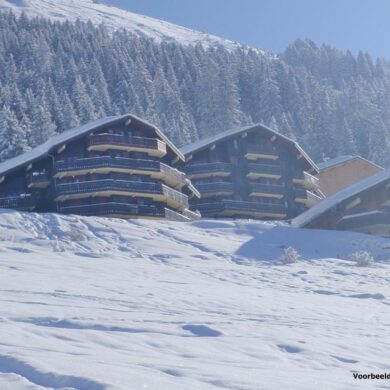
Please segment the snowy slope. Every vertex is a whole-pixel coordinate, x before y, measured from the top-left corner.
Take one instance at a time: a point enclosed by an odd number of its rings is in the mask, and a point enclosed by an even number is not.
[[[385,388],[387,381],[355,381],[352,375],[353,371],[381,373],[389,370],[390,351],[388,334],[390,297],[389,272],[390,245],[387,239],[351,233],[308,231],[258,222],[200,221],[189,224],[168,222],[126,221],[68,216],[25,214],[2,212],[0,218],[0,390],[65,389],[93,390],[114,389],[191,390],[358,389]],[[359,268],[344,259],[351,253],[362,248],[370,250],[380,261],[372,268]],[[284,245],[295,245],[306,259],[293,265],[280,265],[275,260],[280,254]]]
[[[201,43],[205,46],[219,44],[233,48],[239,46],[239,44],[220,37],[182,27],[168,22],[133,13],[105,4],[88,0],[0,0],[0,10],[7,10],[11,9],[18,14],[24,11],[27,15],[45,17],[61,21],[69,20],[74,21],[78,19],[82,21],[86,21],[90,20],[95,24],[99,24],[104,23],[109,29],[114,30],[122,28],[126,29],[136,34],[145,35],[157,40],[172,41],[176,41],[183,44],[194,44]]]

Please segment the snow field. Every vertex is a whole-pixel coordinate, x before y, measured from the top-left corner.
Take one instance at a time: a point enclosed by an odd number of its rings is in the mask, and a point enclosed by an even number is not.
[[[387,260],[390,248],[387,239],[359,234],[302,230],[276,224],[248,221],[217,221],[205,220],[189,223],[146,221],[128,221],[68,216],[28,214],[7,211],[0,214],[0,389],[9,389],[167,389],[349,389],[390,388],[386,381],[356,381],[351,374],[355,371],[381,373],[389,371],[389,266]],[[378,261],[371,267],[357,267],[347,259],[349,254],[362,249],[369,250]],[[304,259],[294,264],[282,265],[277,261],[286,246],[294,246]]]

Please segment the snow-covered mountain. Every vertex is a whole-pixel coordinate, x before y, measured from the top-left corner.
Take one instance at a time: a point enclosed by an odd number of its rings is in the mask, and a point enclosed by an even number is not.
[[[159,41],[175,41],[184,44],[194,44],[201,43],[206,46],[218,44],[233,48],[239,46],[239,44],[229,40],[209,34],[182,27],[168,22],[137,14],[105,4],[96,0],[0,0],[0,11],[11,9],[18,14],[24,11],[29,17],[38,16],[63,21],[67,20],[74,21],[78,19],[82,21],[86,21],[90,20],[95,24],[100,24],[104,23],[109,29],[114,30],[123,28],[137,34],[153,38]]]
[[[174,389],[193,390],[268,390],[283,389],[302,390],[321,389],[360,389],[383,388],[384,380],[355,380],[352,372],[381,374],[387,371],[390,354],[388,331],[390,296],[389,290],[390,250],[388,239],[360,234],[295,229],[270,223],[243,221],[203,220],[188,224],[171,222],[114,220],[73,216],[26,214],[2,210],[0,217],[0,390],[72,389],[85,390],[170,390]],[[351,253],[362,249],[369,250],[379,261],[372,267],[362,269],[347,259]],[[305,259],[294,264],[282,265],[276,262],[286,244],[296,247]]]

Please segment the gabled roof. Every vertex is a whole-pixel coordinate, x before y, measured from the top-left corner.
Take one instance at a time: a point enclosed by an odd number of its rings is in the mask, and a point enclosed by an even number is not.
[[[381,170],[385,169],[384,168],[360,156],[356,155],[355,156],[351,155],[342,155],[344,156],[339,156],[322,162],[317,164],[320,171],[331,168],[340,164],[355,160],[360,160]]]
[[[246,132],[251,131],[260,131],[272,137],[274,135],[282,141],[285,142],[295,149],[298,153],[302,155],[306,162],[313,170],[317,172],[319,171],[317,166],[314,162],[301,147],[297,142],[265,126],[260,124],[248,126],[232,129],[204,139],[195,142],[185,146],[181,148],[181,152],[187,157],[192,154],[208,147],[214,143],[220,142],[226,139],[231,138]]]
[[[347,203],[364,192],[372,190],[381,185],[390,183],[390,169],[386,169],[349,186],[323,200],[313,207],[296,217],[292,221],[292,225],[298,227],[304,227],[324,214],[342,203]]]
[[[113,125],[123,123],[130,119],[139,122],[155,131],[158,136],[162,139],[178,158],[184,161],[184,156],[170,140],[155,126],[133,115],[127,114],[127,115],[107,117],[93,121],[85,125],[61,133],[51,138],[43,144],[35,148],[30,151],[0,163],[0,177],[24,165],[27,165],[35,161],[47,156],[65,143],[83,136],[89,133],[103,128],[109,125]]]

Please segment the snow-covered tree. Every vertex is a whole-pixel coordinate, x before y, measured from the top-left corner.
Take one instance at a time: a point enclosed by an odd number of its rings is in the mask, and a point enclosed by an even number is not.
[[[18,121],[14,112],[9,109],[11,108],[4,106],[0,111],[0,160],[2,161],[15,156],[29,150],[27,143],[27,139],[25,131]]]

